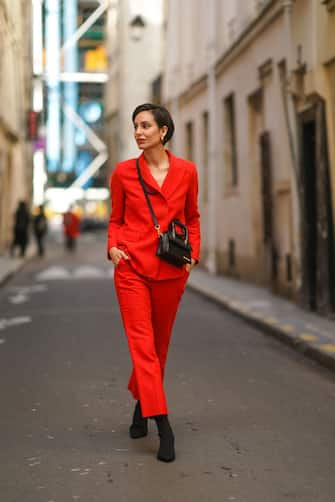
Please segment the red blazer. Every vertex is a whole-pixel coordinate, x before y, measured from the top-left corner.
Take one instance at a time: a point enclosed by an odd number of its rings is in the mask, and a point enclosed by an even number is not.
[[[156,256],[158,238],[146,200],[143,190],[138,178],[135,159],[130,159],[118,164],[112,174],[110,186],[112,208],[108,228],[108,236],[107,253],[109,258],[108,250],[115,246],[125,251],[130,258],[130,263],[137,272],[149,278],[160,280],[181,277],[185,271],[169,264]],[[192,162],[176,157],[168,151],[170,163],[169,170],[161,189],[152,175],[143,154],[139,158],[141,173],[149,191],[155,193],[149,196],[162,232],[166,231],[172,219],[178,219],[188,227],[190,243],[192,247],[192,257],[199,262],[200,240],[200,217],[197,204],[198,182],[196,167]]]

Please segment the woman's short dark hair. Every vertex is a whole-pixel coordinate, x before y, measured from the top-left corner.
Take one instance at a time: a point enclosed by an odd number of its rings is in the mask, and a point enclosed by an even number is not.
[[[151,112],[159,128],[166,126],[168,130],[163,140],[163,144],[165,144],[172,138],[175,128],[174,123],[171,116],[169,112],[166,108],[162,106],[149,103],[145,103],[136,107],[132,115],[132,121],[134,122],[136,117],[140,112],[147,111]]]

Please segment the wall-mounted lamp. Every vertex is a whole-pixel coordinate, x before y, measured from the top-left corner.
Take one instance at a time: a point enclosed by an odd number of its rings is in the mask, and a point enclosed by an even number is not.
[[[131,39],[135,41],[138,41],[142,38],[143,32],[144,27],[145,29],[146,23],[141,15],[136,15],[129,24],[130,28],[130,35]]]

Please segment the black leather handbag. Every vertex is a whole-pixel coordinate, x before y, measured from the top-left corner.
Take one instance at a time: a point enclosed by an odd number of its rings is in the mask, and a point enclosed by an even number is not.
[[[191,254],[192,248],[189,242],[188,230],[186,226],[177,219],[172,220],[169,225],[167,232],[160,232],[160,227],[150,201],[149,194],[142,176],[141,173],[138,159],[136,159],[136,166],[139,180],[142,186],[145,197],[153,220],[154,226],[157,232],[159,238],[158,245],[156,252],[156,255],[163,260],[179,268],[186,264],[191,264]]]

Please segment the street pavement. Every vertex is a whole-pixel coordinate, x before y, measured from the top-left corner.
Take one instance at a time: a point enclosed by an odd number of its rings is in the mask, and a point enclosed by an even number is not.
[[[220,275],[216,276],[209,274],[204,268],[196,267],[193,271],[187,285],[192,289],[266,333],[289,345],[294,349],[315,360],[330,369],[335,370],[335,315],[326,317],[303,309],[295,303],[272,293],[268,288],[258,286]],[[0,286],[16,273],[23,265],[37,253],[32,243],[29,248],[25,259],[17,258],[13,259],[8,256],[0,256]],[[57,228],[52,228],[51,237],[52,242],[60,243],[62,239]],[[59,277],[57,268],[47,272]],[[80,270],[75,273],[87,275],[87,270]],[[97,272],[93,271],[93,275]]]
[[[134,404],[126,388],[131,365],[114,292],[111,265],[106,262],[104,236],[87,234],[82,237],[77,253],[68,255],[56,241],[51,244],[45,258],[31,260],[0,289],[0,384],[1,402],[0,425],[0,502],[111,502],[194,502],[230,501],[245,502],[334,502],[335,484],[334,448],[335,388],[334,373],[263,333],[259,327],[249,324],[189,288],[185,293],[175,326],[166,375],[166,387],[176,439],[177,460],[169,465],[155,459],[158,441],[154,423],[150,422],[150,434],[146,439],[130,440],[128,430]],[[197,282],[195,273],[189,281]]]

